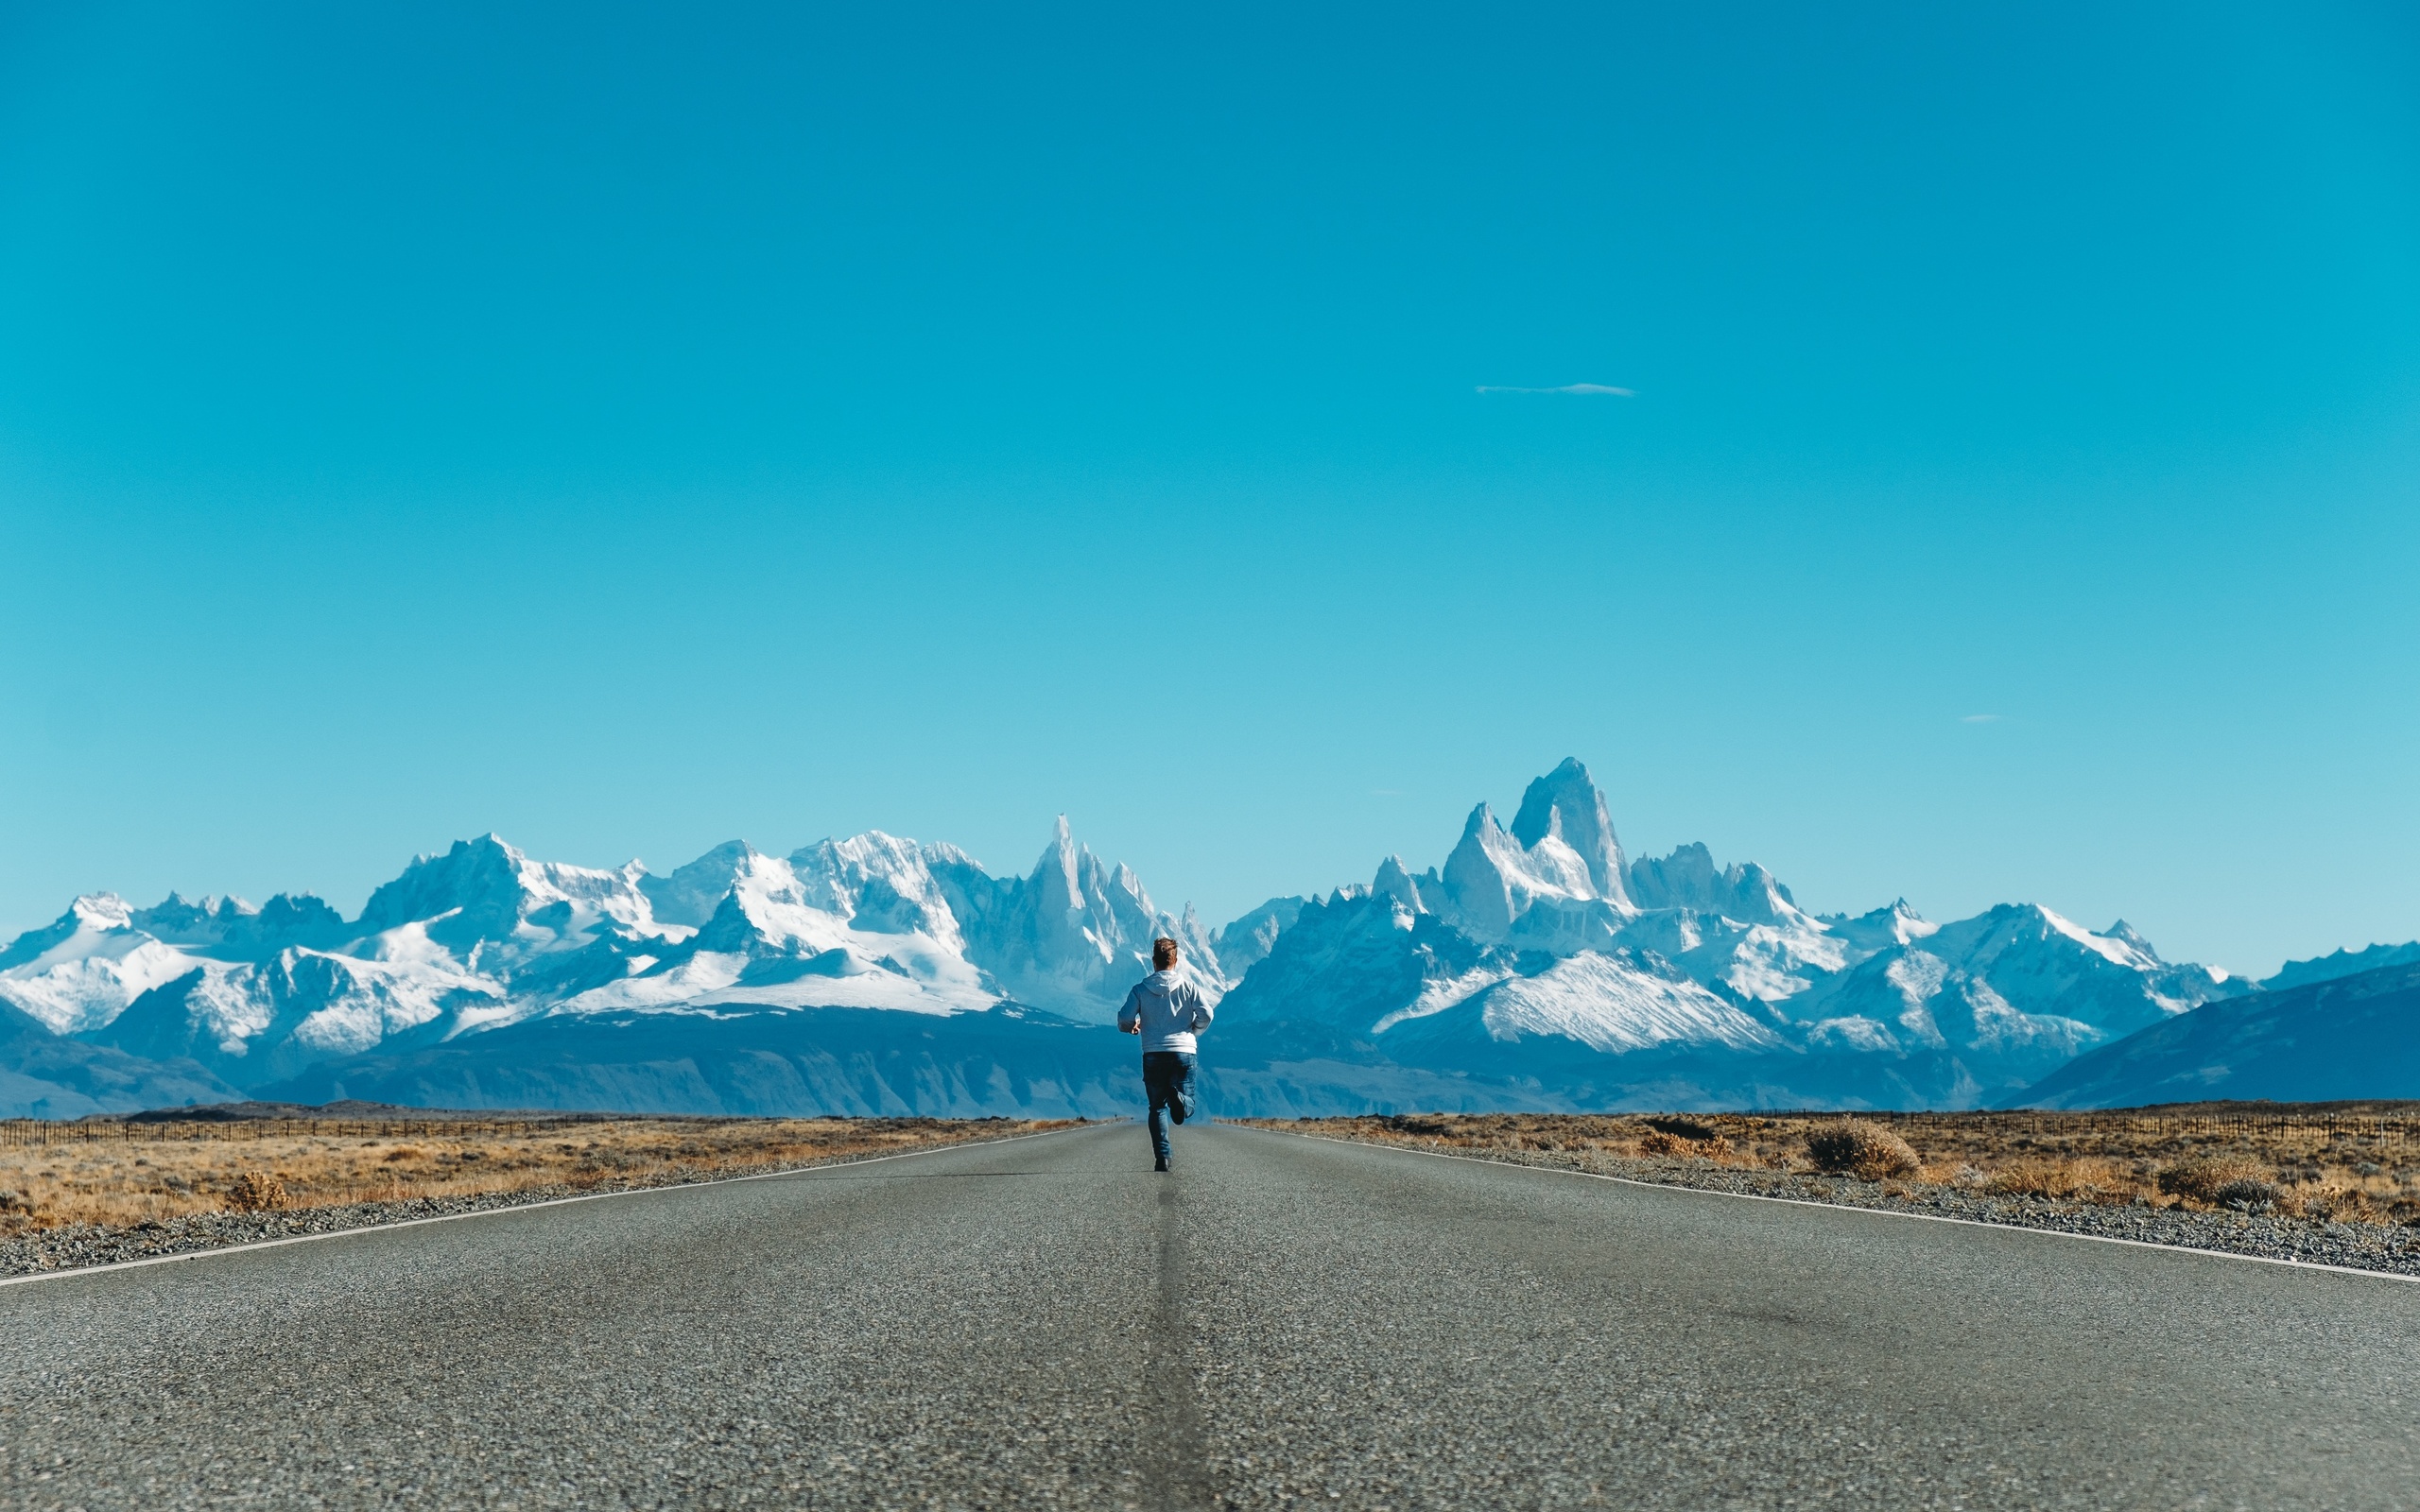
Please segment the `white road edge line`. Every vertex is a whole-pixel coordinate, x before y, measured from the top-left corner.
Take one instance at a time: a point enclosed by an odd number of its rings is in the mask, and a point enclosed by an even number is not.
[[[1359,1141],[1239,1124],[1262,1132],[1327,1143],[1611,1182],[1649,1190],[1795,1206],[1883,1218],[1930,1222],[2090,1242],[2410,1283],[2420,1283],[2420,1276],[2148,1241],[1949,1216],[1862,1207],[1858,1205],[1722,1191],[1648,1181],[1565,1167],[1529,1164],[1369,1141]]]
[[[1,1277],[0,1287],[169,1264],[226,1255],[561,1206],[814,1174],[824,1171],[1081,1131],[1082,1125],[994,1139],[966,1141],[923,1149],[730,1177],[542,1200],[455,1213],[190,1250],[169,1255]]]

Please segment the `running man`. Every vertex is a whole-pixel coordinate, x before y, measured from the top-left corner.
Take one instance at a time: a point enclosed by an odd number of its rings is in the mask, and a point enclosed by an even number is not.
[[[1172,1157],[1168,1129],[1169,1120],[1181,1125],[1194,1111],[1197,1033],[1210,1025],[1213,1008],[1180,973],[1178,942],[1163,936],[1153,941],[1153,972],[1131,989],[1117,1019],[1120,1031],[1143,1037],[1143,1077],[1150,1107],[1149,1126],[1155,1156],[1155,1172],[1170,1171]]]

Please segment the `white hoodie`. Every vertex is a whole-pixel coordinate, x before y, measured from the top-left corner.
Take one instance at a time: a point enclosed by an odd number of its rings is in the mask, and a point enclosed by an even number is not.
[[[1140,1029],[1144,1051],[1196,1052],[1196,1031],[1206,1028],[1213,1019],[1212,1007],[1190,984],[1184,981],[1180,968],[1155,971],[1131,989],[1116,1020],[1121,1030]]]

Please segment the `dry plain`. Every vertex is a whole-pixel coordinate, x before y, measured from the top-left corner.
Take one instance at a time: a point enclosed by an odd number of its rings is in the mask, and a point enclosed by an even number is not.
[[[1899,1114],[1427,1114],[1257,1122],[1293,1131],[1465,1153],[1548,1155],[1575,1167],[1659,1171],[1692,1167],[1866,1177],[1897,1197],[1929,1187],[2105,1206],[2271,1211],[2339,1222],[2420,1225],[2420,1104],[2220,1105],[2098,1112],[1985,1112]],[[1882,1135],[1868,1153],[1836,1138],[1843,1130]]]
[[[390,1210],[517,1196],[540,1197],[655,1186],[896,1153],[1063,1126],[1052,1122],[895,1118],[773,1119],[415,1116],[389,1109],[388,1116],[218,1119],[96,1119],[69,1124],[14,1120],[0,1125],[0,1242],[59,1229],[137,1230],[216,1213],[291,1213],[333,1209]]]

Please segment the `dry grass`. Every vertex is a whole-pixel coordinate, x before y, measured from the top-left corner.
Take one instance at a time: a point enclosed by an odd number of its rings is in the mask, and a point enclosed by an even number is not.
[[[2097,1157],[2072,1158],[2019,1156],[1998,1162],[1981,1183],[1987,1190],[2003,1194],[2028,1195],[2068,1200],[2112,1203],[2130,1203],[2138,1194],[2140,1185],[2130,1168],[2119,1162]]]
[[[1664,1160],[1806,1173],[1833,1172],[1884,1183],[1884,1196],[1915,1196],[1927,1187],[1948,1186],[2069,1205],[2145,1205],[2204,1211],[2272,1211],[2336,1222],[2420,1225],[2420,1137],[2408,1143],[2374,1119],[2338,1122],[2285,1108],[2255,1116],[2186,1117],[2169,1113],[1869,1115],[1725,1114],[1658,1115],[1429,1114],[1289,1122],[1284,1127],[1442,1149],[1552,1151],[1583,1167],[1618,1160]]]
[[[283,1123],[250,1130],[244,1125],[56,1125],[47,1144],[0,1144],[0,1236],[78,1222],[126,1228],[210,1211],[258,1211],[561,1188],[579,1190],[656,1184],[750,1169],[885,1153],[1063,1126],[1064,1123],[906,1119],[728,1120],[631,1120],[612,1122],[413,1125],[406,1137],[362,1137],[365,1125]]]

